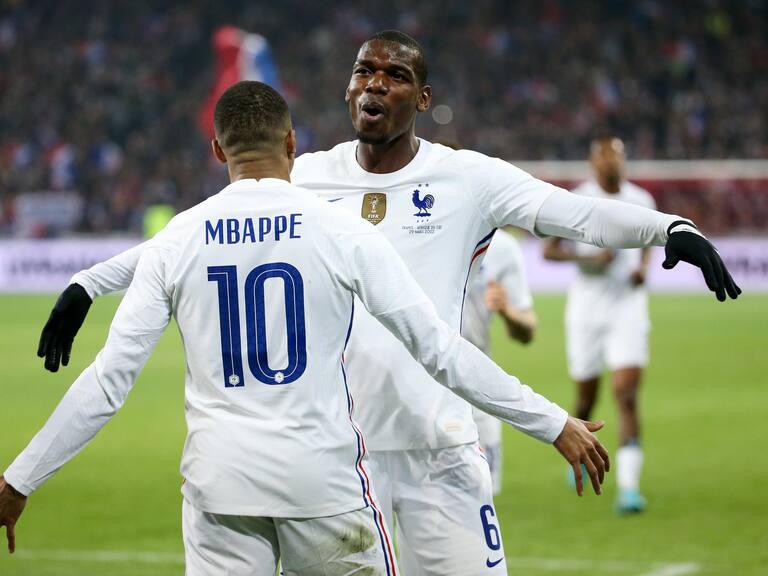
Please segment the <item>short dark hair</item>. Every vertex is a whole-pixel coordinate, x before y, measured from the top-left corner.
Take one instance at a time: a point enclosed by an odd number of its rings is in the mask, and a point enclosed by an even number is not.
[[[420,85],[426,84],[428,76],[428,71],[425,54],[423,48],[414,38],[403,32],[396,30],[385,30],[377,33],[367,39],[365,43],[377,40],[396,43],[411,49],[417,54],[412,62],[415,74]]]
[[[214,128],[220,147],[230,154],[237,154],[248,151],[262,151],[280,144],[291,126],[290,113],[287,103],[281,95],[269,85],[256,81],[240,81],[227,89],[217,102],[214,114]]]

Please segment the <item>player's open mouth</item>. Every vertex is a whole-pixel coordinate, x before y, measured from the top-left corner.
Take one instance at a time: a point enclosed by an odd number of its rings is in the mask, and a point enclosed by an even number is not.
[[[364,103],[361,107],[361,116],[363,120],[370,121],[375,121],[384,117],[386,113],[386,110],[384,106],[378,102],[372,101]]]

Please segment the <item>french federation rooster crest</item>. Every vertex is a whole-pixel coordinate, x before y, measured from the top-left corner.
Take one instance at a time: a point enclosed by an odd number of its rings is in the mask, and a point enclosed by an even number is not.
[[[434,199],[433,195],[427,193],[421,200],[419,197],[419,190],[414,190],[413,193],[412,200],[414,205],[419,211],[413,215],[420,217],[427,217],[432,215],[429,211],[434,205]]]

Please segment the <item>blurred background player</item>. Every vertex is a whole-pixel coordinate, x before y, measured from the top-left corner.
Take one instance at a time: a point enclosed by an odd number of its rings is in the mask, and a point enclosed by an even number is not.
[[[606,367],[611,371],[612,384],[619,415],[619,448],[617,452],[617,479],[619,491],[616,508],[619,513],[641,512],[645,507],[645,500],[640,493],[640,481],[643,459],[640,437],[638,395],[643,369],[648,361],[648,336],[650,328],[647,291],[644,287],[651,249],[606,250],[582,243],[565,243],[553,237],[545,243],[544,255],[548,260],[576,262],[580,273],[568,292],[565,318],[568,370],[577,387],[575,413],[579,418],[588,419],[596,403],[601,374]],[[589,159],[595,176],[574,189],[573,193],[582,196],[613,199],[655,209],[655,202],[650,193],[625,179],[625,146],[618,137],[604,136],[592,140]]]
[[[525,274],[523,257],[517,240],[509,233],[499,230],[495,235],[476,274],[470,281],[465,299],[462,320],[462,335],[485,353],[490,355],[490,328],[493,315],[497,314],[503,319],[506,332],[510,338],[524,344],[529,344],[535,336],[538,321],[533,308],[533,300]],[[503,451],[502,446],[502,422],[482,411],[473,409],[473,417],[478,429],[479,442],[485,453],[491,472],[494,496],[499,494],[502,488]]]

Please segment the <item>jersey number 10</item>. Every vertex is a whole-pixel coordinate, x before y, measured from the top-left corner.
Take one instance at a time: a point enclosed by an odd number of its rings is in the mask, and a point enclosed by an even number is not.
[[[247,358],[250,371],[257,380],[268,385],[288,384],[298,379],[305,371],[307,357],[305,323],[303,279],[298,270],[288,263],[277,262],[260,265],[252,269],[246,277],[244,294],[246,326]],[[244,379],[241,343],[237,266],[232,265],[207,267],[208,280],[218,284],[218,295],[222,356],[225,387],[244,387]],[[268,360],[265,309],[265,281],[271,278],[282,279],[284,290],[288,366],[274,371],[269,365]]]

